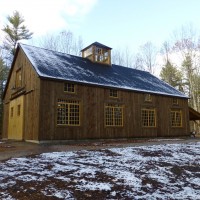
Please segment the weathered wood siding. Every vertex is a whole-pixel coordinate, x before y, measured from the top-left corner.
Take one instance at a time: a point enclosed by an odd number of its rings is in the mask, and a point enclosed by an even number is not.
[[[11,73],[6,92],[6,94],[3,101],[4,103],[4,108],[3,131],[3,138],[7,138],[8,136],[9,114],[9,105],[11,100],[16,98],[22,95],[24,95],[24,109],[23,107],[24,115],[23,138],[26,140],[38,140],[38,134],[39,126],[38,128],[39,114],[39,101],[40,79],[39,79],[37,74],[29,61],[24,53],[20,48],[17,54],[16,59],[14,62]],[[22,72],[22,88],[16,89],[12,89],[15,85],[16,71],[21,68]]]
[[[159,95],[152,95],[152,102],[144,102],[144,93],[140,93],[128,91],[119,91],[119,98],[113,98],[109,97],[109,88],[104,88],[85,85],[76,85],[76,94],[69,94],[64,91],[64,83],[62,82],[46,80],[41,80],[40,101],[40,115],[39,136],[39,140],[70,140],[83,139],[116,138],[150,137],[181,136],[190,134],[189,133],[188,104],[186,99],[178,99],[179,105],[172,105],[172,97],[168,97]],[[56,125],[57,109],[57,99],[66,99],[79,100],[81,103],[81,122],[80,126],[60,126]],[[104,122],[104,107],[106,103],[118,103],[124,105],[124,127],[105,127]],[[157,126],[154,128],[146,128],[142,127],[141,118],[141,108],[152,108],[156,109]],[[182,110],[183,126],[182,128],[172,128],[170,124],[170,109],[177,108]]]

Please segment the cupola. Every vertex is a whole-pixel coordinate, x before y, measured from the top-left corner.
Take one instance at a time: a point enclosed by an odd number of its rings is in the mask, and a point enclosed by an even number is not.
[[[102,64],[111,65],[111,49],[113,49],[109,47],[97,42],[95,42],[93,43],[82,50],[81,49],[82,55],[83,58],[87,58],[93,62]]]

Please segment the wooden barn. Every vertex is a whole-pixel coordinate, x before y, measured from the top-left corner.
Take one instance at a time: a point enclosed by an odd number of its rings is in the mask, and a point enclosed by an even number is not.
[[[111,48],[96,42],[82,50],[82,57],[75,56],[23,44],[18,45],[12,65],[3,97],[4,107],[3,138],[39,142],[90,139],[101,139],[151,137],[161,137],[184,136],[189,135],[189,124],[188,97],[174,88],[147,72],[111,64]]]

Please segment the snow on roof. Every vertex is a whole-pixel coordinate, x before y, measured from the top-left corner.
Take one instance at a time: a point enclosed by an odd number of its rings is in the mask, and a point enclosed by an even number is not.
[[[168,84],[162,81],[148,72],[134,69],[112,64],[112,66],[103,65],[103,64],[94,63],[89,60],[85,58],[80,57],[62,53],[45,49],[23,44],[20,44],[20,46],[32,64],[36,71],[40,77],[62,80],[101,86],[106,87],[112,87],[112,88],[129,90],[156,94],[172,96],[184,98],[188,98],[187,96],[176,89],[172,87]]]

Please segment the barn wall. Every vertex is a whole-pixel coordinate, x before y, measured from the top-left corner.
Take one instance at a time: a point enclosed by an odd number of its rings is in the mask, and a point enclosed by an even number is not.
[[[188,118],[188,107],[186,99],[179,99],[179,105],[173,106],[171,97],[167,97],[156,95],[152,95],[152,102],[144,102],[144,93],[139,93],[127,91],[119,91],[119,98],[109,98],[109,89],[85,85],[77,85],[75,94],[65,93],[63,89],[64,87],[64,83],[47,80],[41,80],[40,115],[41,124],[39,134],[40,132],[39,140],[65,140],[88,139],[111,138],[122,138],[145,137],[152,137],[179,136],[188,135],[189,131]],[[72,127],[74,126],[60,126],[56,125],[57,99],[69,99],[81,101],[81,122],[80,126]],[[105,127],[104,122],[104,107],[106,103],[118,103],[124,105],[124,127]],[[157,117],[157,128],[143,128],[141,122],[141,108],[155,108]],[[183,128],[174,128],[170,127],[170,108],[177,108],[182,109],[183,115]]]
[[[4,109],[3,132],[3,138],[7,138],[8,136],[8,132],[9,110],[9,105],[10,101],[23,95],[24,97],[24,109],[23,107],[24,115],[24,122],[23,131],[24,133],[23,138],[26,140],[38,140],[39,118],[39,99],[40,81],[34,69],[24,53],[20,48],[17,54],[16,59],[12,68],[11,74],[7,87],[6,93],[3,101],[4,103]],[[22,87],[18,89],[11,89],[15,86],[16,72],[16,71],[21,68],[22,72]]]

